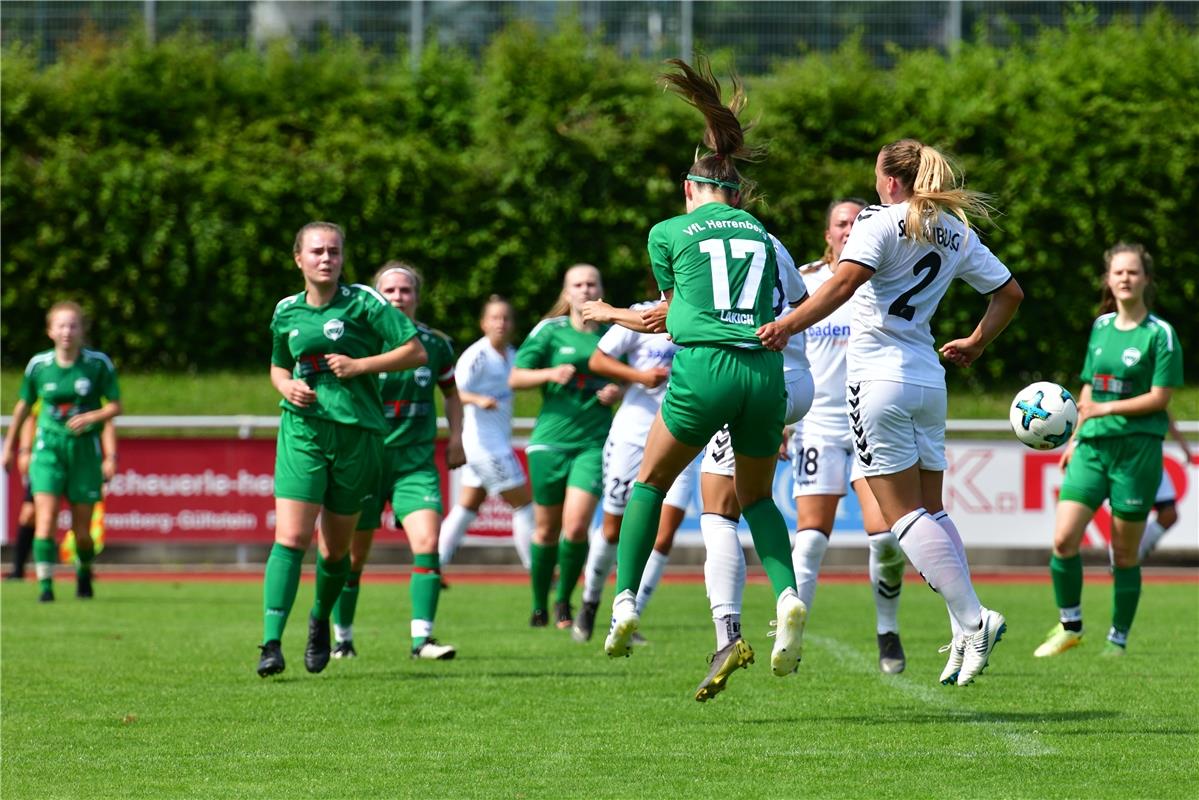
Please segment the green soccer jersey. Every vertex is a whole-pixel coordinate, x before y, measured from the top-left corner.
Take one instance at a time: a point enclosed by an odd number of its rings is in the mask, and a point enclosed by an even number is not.
[[[551,382],[542,385],[543,404],[530,439],[531,443],[559,445],[565,447],[603,445],[612,421],[612,409],[601,404],[595,393],[610,381],[589,371],[588,362],[608,326],[600,326],[595,332],[579,331],[572,326],[569,315],[542,320],[531,332],[518,351],[514,363],[516,368],[541,369],[567,364],[573,365],[576,370],[572,380],[564,385]]]
[[[277,305],[271,322],[272,340],[271,365],[291,370],[294,378],[303,380],[316,392],[316,401],[302,408],[282,399],[279,406],[294,413],[383,432],[387,430],[382,408],[378,379],[373,373],[342,380],[333,375],[323,356],[330,354],[340,354],[355,358],[368,357],[392,350],[410,340],[417,332],[411,321],[369,286],[339,284],[332,300],[324,306],[316,307],[307,304],[304,292],[283,299]]]
[[[1151,314],[1131,330],[1119,330],[1115,324],[1115,312],[1099,316],[1094,323],[1081,376],[1083,381],[1091,385],[1093,402],[1105,402],[1126,399],[1148,393],[1153,386],[1174,387],[1182,385],[1183,374],[1181,346],[1171,325]],[[1089,439],[1136,434],[1149,434],[1164,438],[1169,427],[1166,410],[1152,414],[1139,416],[1112,415],[1087,419],[1079,431],[1079,439]]]
[[[454,384],[455,357],[451,342],[444,334],[417,322],[415,326],[418,336],[428,355],[428,363],[413,370],[391,373],[381,373],[379,377],[385,418],[390,426],[385,441],[386,446],[393,449],[391,456],[396,471],[405,472],[434,462],[434,446],[437,434],[434,394],[437,386],[448,387]]]
[[[762,224],[750,214],[722,203],[711,202],[687,214],[660,222],[650,231],[648,249],[654,274],[662,291],[673,290],[667,320],[667,330],[678,345],[717,345],[759,349],[762,345],[756,334],[757,327],[774,320],[772,304],[777,274],[774,247]]]
[[[20,391],[20,398],[30,406],[41,399],[41,409],[37,423],[39,430],[63,433],[69,432],[67,422],[71,417],[101,408],[102,400],[119,401],[119,391],[115,369],[110,359],[104,353],[84,348],[74,363],[65,367],[58,364],[53,349],[34,355],[27,365]],[[79,433],[94,432],[103,426],[95,423]]]

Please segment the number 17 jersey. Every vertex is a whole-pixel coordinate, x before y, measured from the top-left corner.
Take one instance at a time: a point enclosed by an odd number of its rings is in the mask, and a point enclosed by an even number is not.
[[[978,234],[952,215],[943,212],[929,224],[932,242],[918,242],[905,231],[908,202],[893,205],[869,206],[859,214],[839,260],[853,262],[873,271],[873,277],[854,294],[852,328],[847,351],[847,379],[850,384],[866,380],[886,380],[935,388],[944,388],[944,370],[939,361],[929,322],[954,277],[960,277],[981,294],[991,294],[1011,280],[1011,273],[980,240]]]

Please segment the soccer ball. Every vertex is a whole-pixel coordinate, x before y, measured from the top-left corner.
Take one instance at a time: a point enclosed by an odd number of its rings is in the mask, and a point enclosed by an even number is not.
[[[1009,418],[1013,429],[1018,439],[1029,447],[1039,450],[1052,450],[1067,442],[1077,426],[1078,412],[1074,398],[1066,389],[1055,383],[1042,381],[1033,383],[1018,392],[1011,407]]]

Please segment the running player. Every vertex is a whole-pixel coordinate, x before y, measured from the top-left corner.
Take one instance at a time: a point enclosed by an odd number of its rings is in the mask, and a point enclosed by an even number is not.
[[[612,407],[621,397],[621,388],[591,373],[587,363],[607,328],[582,317],[583,303],[600,298],[602,287],[600,273],[593,265],[579,264],[567,269],[558,302],[531,332],[518,351],[508,384],[514,389],[541,388],[543,403],[526,451],[533,490],[535,527],[531,551],[532,625],[539,628],[548,625],[548,595],[556,562],[560,570],[555,605],[555,625],[562,630],[573,626],[571,595],[587,560],[589,529],[602,488],[602,449],[612,421]]]
[[[312,222],[299,229],[292,252],[306,284],[304,290],[277,303],[272,320],[271,381],[283,398],[275,465],[276,537],[264,574],[264,633],[257,673],[264,678],[286,669],[280,641],[299,586],[302,559],[312,539],[318,516],[321,522],[316,569],[315,601],[309,617],[305,664],[308,672],[322,672],[332,655],[329,618],[350,571],[350,544],[361,511],[372,502],[380,484],[384,434],[387,430],[376,373],[415,369],[428,359],[413,324],[371,287],[341,283],[344,235],[340,227],[330,222]]]
[[[1006,267],[991,254],[968,223],[967,212],[986,218],[988,208],[982,195],[959,188],[954,171],[939,151],[907,138],[882,147],[875,164],[876,187],[884,206],[870,206],[859,214],[835,272],[808,301],[783,320],[766,325],[758,332],[766,346],[779,346],[790,333],[807,329],[853,297],[855,306],[847,358],[848,401],[855,448],[863,472],[885,518],[910,560],[947,603],[954,631],[941,683],[968,684],[981,672],[1006,626],[1003,615],[981,606],[973,588],[961,538],[942,506],[946,401],[944,370],[939,363],[928,323],[953,277],[960,277],[991,301],[972,335],[941,346],[941,355],[960,368],[973,363],[1013,317],[1024,295]]]
[[[906,562],[898,543],[882,515],[854,457],[846,399],[846,352],[851,326],[852,308],[847,304],[837,309],[821,324],[808,329],[806,348],[817,390],[812,408],[792,433],[790,448],[798,524],[792,552],[798,591],[810,613],[820,569],[834,524],[838,504],[850,485],[857,495],[869,544],[869,574],[876,607],[876,627],[880,670],[885,673],[901,673],[907,664],[898,632],[897,610]],[[868,204],[855,198],[835,199],[827,209],[825,234],[826,248],[823,258],[800,267],[800,274],[809,292],[814,293],[834,274],[855,219]]]
[[[415,562],[410,576],[411,620],[411,657],[444,661],[455,657],[456,649],[433,638],[432,633],[441,586],[438,541],[442,510],[440,477],[434,458],[437,429],[434,382],[443,394],[449,431],[446,453],[447,466],[452,470],[464,464],[462,437],[463,414],[454,379],[454,353],[448,337],[416,320],[421,295],[421,275],[407,263],[392,260],[380,267],[372,282],[377,292],[416,326],[417,336],[427,355],[427,361],[416,369],[381,373],[379,377],[384,413],[389,429],[385,435],[382,480],[378,491],[360,515],[350,548],[350,571],[333,611],[336,658],[354,658],[357,654],[353,641],[353,624],[360,592],[361,578],[385,504],[390,502],[395,521],[405,532]]]
[[[53,568],[57,558],[56,532],[60,496],[65,496],[70,506],[76,545],[76,597],[93,598],[92,567],[95,551],[90,532],[93,507],[100,499],[104,475],[103,454],[100,432],[106,422],[121,413],[120,396],[115,368],[106,354],[83,347],[86,320],[79,304],[66,301],[54,304],[47,315],[47,333],[55,347],[34,356],[27,365],[4,445],[3,460],[6,471],[13,465],[20,434],[34,404],[41,401],[35,441],[27,470],[35,508],[35,530],[33,554],[39,585],[39,602],[54,602]]]
[[[511,444],[513,393],[508,383],[516,351],[510,344],[514,321],[511,304],[499,295],[492,295],[484,305],[480,324],[484,335],[464,351],[456,364],[455,379],[464,409],[463,444],[466,462],[461,471],[461,488],[458,501],[443,522],[439,538],[440,561],[443,568],[450,562],[488,493],[499,494],[512,508],[512,532],[517,554],[526,570],[530,568],[530,548],[534,526],[534,515],[530,490],[524,473]]]
[[[1033,654],[1038,657],[1056,656],[1081,643],[1083,635],[1081,600],[1083,573],[1079,548],[1085,528],[1104,500],[1110,500],[1112,511],[1111,536],[1113,587],[1113,612],[1104,655],[1123,656],[1141,592],[1141,573],[1138,550],[1147,518],[1162,476],[1161,444],[1168,429],[1167,407],[1174,387],[1183,385],[1182,347],[1171,325],[1150,312],[1152,297],[1152,258],[1142,245],[1119,243],[1105,253],[1105,271],[1100,314],[1093,324],[1081,375],[1084,383],[1078,398],[1079,422],[1075,436],[1063,458],[1066,469],[1058,501],[1050,569],[1060,622]]]
[[[1155,497],[1152,512],[1147,521],[1138,551],[1138,563],[1142,562],[1153,550],[1164,535],[1178,520],[1176,502],[1177,498],[1175,488],[1168,474],[1163,470],[1162,479]],[[1172,417],[1167,409],[1168,421],[1168,432],[1182,450],[1186,465],[1194,460],[1190,444],[1177,427]]]
[[[728,425],[736,462],[736,491],[752,536],[776,596],[777,634],[771,669],[779,677],[796,671],[805,609],[796,592],[786,523],[772,499],[772,484],[787,403],[781,355],[763,348],[754,331],[773,318],[772,301],[778,279],[774,246],[761,223],[739,207],[753,197],[753,185],[739,174],[735,162],[758,154],[746,145],[738,114],[747,102],[740,82],[734,77],[734,92],[728,107],[722,104],[719,85],[704,58],[694,68],[679,59],[671,59],[674,71],[663,76],[667,86],[702,113],[705,119],[704,145],[713,152],[694,161],[682,186],[687,213],[658,223],[650,232],[648,251],[658,285],[669,303],[667,330],[681,349],[675,357],[666,395],[648,434],[644,458],[630,497],[620,532],[616,594],[605,650],[610,656],[629,656],[631,640],[640,623],[634,596],[651,551],[664,496],[671,483],[723,425]]]
[[[16,520],[16,531],[13,540],[13,562],[11,571],[5,575],[5,580],[23,581],[25,577],[25,568],[32,551],[35,529],[35,508],[29,480],[29,466],[36,427],[36,416],[39,410],[36,403],[20,431],[15,464],[20,474],[24,493]]]

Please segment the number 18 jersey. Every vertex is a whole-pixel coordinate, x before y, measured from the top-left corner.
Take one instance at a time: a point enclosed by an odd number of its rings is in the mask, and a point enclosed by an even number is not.
[[[942,213],[929,225],[933,242],[918,242],[905,231],[908,202],[893,205],[869,206],[858,215],[840,261],[851,261],[871,270],[875,275],[854,294],[852,329],[847,350],[847,379],[849,383],[875,379],[943,389],[945,372],[939,361],[929,323],[953,277],[960,277],[981,294],[991,294],[1011,280],[1011,273],[980,240],[978,235],[951,214]]]

